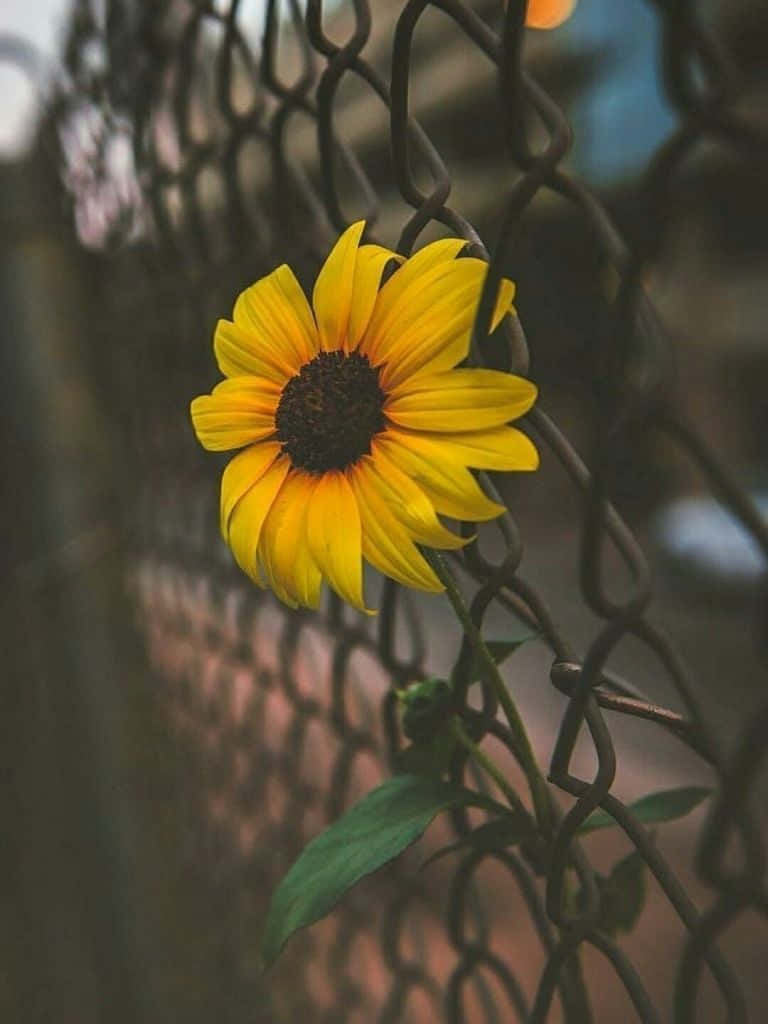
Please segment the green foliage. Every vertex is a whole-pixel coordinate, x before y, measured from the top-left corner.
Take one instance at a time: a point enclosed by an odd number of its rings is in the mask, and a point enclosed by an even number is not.
[[[496,666],[502,664],[507,658],[524,644],[530,641],[538,639],[538,635],[534,633],[525,633],[509,639],[494,641],[486,641],[486,646]],[[469,680],[473,682],[482,678],[485,672],[487,671],[482,661],[475,655],[470,669]]]
[[[355,883],[393,859],[421,836],[434,817],[445,809],[464,805],[485,803],[479,795],[436,779],[414,775],[399,775],[387,781],[364,797],[360,802],[307,845],[280,884],[272,898],[262,942],[261,954],[265,967],[273,962],[289,937],[296,931],[315,922],[327,914]]]
[[[406,774],[423,775],[435,778],[441,778],[449,769],[450,763],[457,746],[457,742],[454,733],[447,731],[442,731],[433,737],[411,745],[400,751],[396,756],[396,767],[398,772]]]
[[[402,732],[413,743],[396,756],[397,769],[403,772],[440,778],[446,773],[457,745],[451,722],[457,710],[453,690],[450,683],[444,679],[431,677],[397,692],[402,709]],[[494,663],[500,664],[523,644],[538,637],[532,633],[523,633],[510,639],[486,642]],[[473,657],[469,674],[470,683],[479,680],[487,670],[480,659]]]
[[[672,789],[649,794],[628,806],[628,810],[643,824],[655,824],[678,819],[686,815],[712,793],[710,789],[692,786]],[[615,826],[616,820],[605,811],[597,810],[580,826],[579,833],[585,834],[598,829]]]
[[[473,830],[456,842],[437,850],[420,866],[422,870],[449,853],[467,850],[479,853],[488,853],[512,846],[535,834],[535,823],[527,813],[512,812],[499,819],[488,822]]]
[[[455,709],[455,700],[450,686],[446,680],[438,678],[430,678],[414,684],[398,694],[403,708],[402,723],[404,732],[407,737],[417,743],[433,738],[450,718]]]
[[[600,928],[610,934],[614,934],[620,931],[629,932],[635,925],[643,909],[646,894],[645,875],[645,863],[638,850],[634,850],[615,865],[607,877],[598,876],[597,880],[601,891],[601,905]]]
[[[451,724],[454,708],[454,695],[446,679],[430,678],[409,686],[404,690],[397,692],[402,709],[402,724],[404,734],[414,742],[396,755],[396,767],[399,772],[440,778],[447,772],[457,744]]]
[[[619,932],[628,932],[635,926],[644,906],[646,893],[645,863],[638,850],[634,850],[615,864],[609,875],[595,874],[595,879],[600,895],[600,904],[598,924],[601,930],[612,936]],[[572,869],[566,881],[565,894],[565,908],[570,915],[582,915],[587,908],[586,892],[578,883],[575,873]]]

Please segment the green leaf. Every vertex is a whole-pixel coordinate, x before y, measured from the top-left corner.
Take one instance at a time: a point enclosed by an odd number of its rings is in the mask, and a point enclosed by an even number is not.
[[[495,664],[499,665],[524,644],[532,640],[538,639],[538,635],[534,633],[526,633],[512,639],[485,642]],[[472,662],[469,678],[471,682],[479,679],[485,671],[482,661],[475,655]]]
[[[621,931],[628,932],[634,927],[642,911],[645,900],[645,863],[638,850],[634,850],[615,865],[607,878],[597,878],[601,889],[601,904],[600,927],[611,935]]]
[[[628,806],[628,810],[643,824],[653,824],[675,820],[686,815],[702,802],[711,792],[709,788],[691,786],[667,790],[649,794]],[[591,814],[578,830],[581,835],[595,830],[617,825],[615,819],[603,810],[597,810]]]
[[[261,954],[265,967],[273,962],[289,937],[296,931],[315,922],[327,914],[344,894],[358,881],[390,861],[421,836],[434,817],[441,811],[456,806],[481,803],[479,795],[437,779],[413,775],[399,775],[383,783],[307,845],[281,882],[272,898],[262,942]]]
[[[456,842],[441,848],[430,855],[420,866],[422,870],[447,854],[465,849],[471,849],[475,852],[490,852],[504,849],[519,842],[535,833],[535,824],[527,814],[515,813],[486,823],[478,827]]]

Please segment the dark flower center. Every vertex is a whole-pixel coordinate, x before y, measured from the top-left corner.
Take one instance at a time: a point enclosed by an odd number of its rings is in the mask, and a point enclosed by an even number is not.
[[[343,469],[370,451],[371,439],[386,426],[383,408],[385,396],[379,385],[379,370],[371,366],[365,355],[334,351],[320,353],[290,379],[283,390],[276,414],[277,438],[283,442],[282,451],[290,456],[294,466],[318,474],[333,469]]]

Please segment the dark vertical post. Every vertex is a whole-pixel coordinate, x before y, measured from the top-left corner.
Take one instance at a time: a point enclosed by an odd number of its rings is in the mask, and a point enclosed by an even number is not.
[[[127,715],[119,623],[127,621],[120,601],[121,571],[111,485],[117,467],[105,422],[87,378],[88,332],[93,330],[84,260],[58,211],[62,193],[38,157],[24,165],[0,164],[0,401],[2,408],[2,613],[0,619],[3,664],[0,718],[0,882],[5,890],[0,937],[10,969],[4,993],[11,1019],[20,1022],[78,1021],[135,1024],[148,1019],[152,1000],[150,978],[142,966],[144,942],[137,895],[137,832],[128,776]]]

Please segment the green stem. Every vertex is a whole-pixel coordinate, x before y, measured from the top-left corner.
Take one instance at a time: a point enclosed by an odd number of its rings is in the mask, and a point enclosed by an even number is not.
[[[545,780],[536,762],[525,727],[496,664],[469,612],[455,578],[447,564],[440,554],[432,549],[424,549],[425,556],[446,588],[447,595],[463,627],[478,660],[486,670],[486,677],[492,686],[504,712],[514,743],[515,753],[528,781],[539,827],[545,836],[551,835],[552,825],[549,794]]]
[[[517,812],[523,814],[530,819],[528,813],[514,790],[493,762],[471,738],[458,717],[454,717],[452,725],[454,734],[459,742],[476,762],[496,784],[506,798],[512,808]]]

